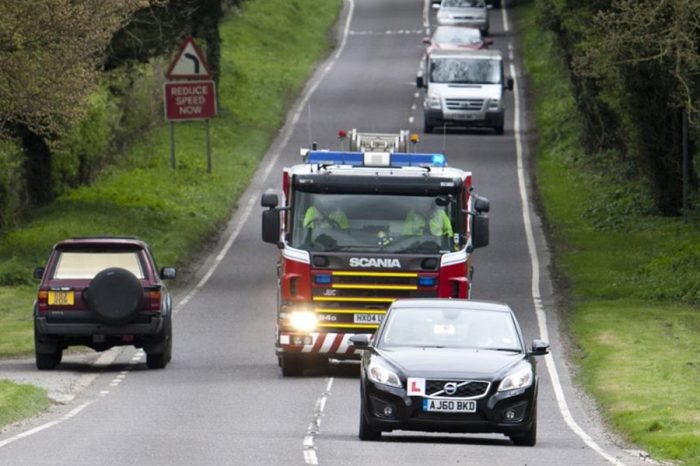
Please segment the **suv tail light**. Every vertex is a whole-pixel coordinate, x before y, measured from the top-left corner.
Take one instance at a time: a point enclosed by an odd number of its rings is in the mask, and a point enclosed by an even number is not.
[[[37,301],[38,311],[41,312],[46,312],[48,309],[48,290],[39,290],[37,294]]]
[[[161,307],[161,289],[151,289],[146,291],[146,310],[154,312],[160,311]]]

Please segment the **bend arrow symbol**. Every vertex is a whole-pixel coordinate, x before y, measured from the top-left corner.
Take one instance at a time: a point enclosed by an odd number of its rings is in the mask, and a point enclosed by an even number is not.
[[[184,57],[188,59],[193,61],[194,69],[194,74],[199,74],[200,62],[196,55],[189,53],[184,53]]]

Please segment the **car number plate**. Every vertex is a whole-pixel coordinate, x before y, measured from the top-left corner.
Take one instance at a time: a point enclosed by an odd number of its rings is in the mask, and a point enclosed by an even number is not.
[[[458,113],[454,115],[454,119],[457,120],[463,121],[474,120],[476,115]]]
[[[67,291],[63,290],[58,291],[56,290],[50,290],[48,293],[48,305],[74,305],[74,292],[71,290]]]
[[[380,324],[383,320],[384,314],[354,314],[354,323]]]
[[[430,412],[464,413],[472,413],[476,412],[476,400],[460,400],[428,399],[423,399],[423,411]]]

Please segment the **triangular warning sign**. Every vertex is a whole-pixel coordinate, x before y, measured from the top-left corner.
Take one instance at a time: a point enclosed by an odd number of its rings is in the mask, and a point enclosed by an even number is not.
[[[204,55],[199,47],[197,46],[192,37],[187,37],[181,46],[180,50],[171,64],[166,74],[168,79],[212,79]]]

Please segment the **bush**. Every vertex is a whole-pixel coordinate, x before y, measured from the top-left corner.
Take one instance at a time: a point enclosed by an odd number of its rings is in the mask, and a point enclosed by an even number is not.
[[[68,188],[91,182],[106,162],[113,136],[113,129],[117,124],[120,117],[120,110],[107,90],[103,88],[91,96],[87,103],[87,110],[83,119],[65,135],[53,144],[52,173],[55,194],[60,194]]]
[[[26,203],[25,192],[25,178],[22,166],[22,151],[19,145],[13,141],[4,141],[0,140],[0,231],[17,225],[22,210]]]

